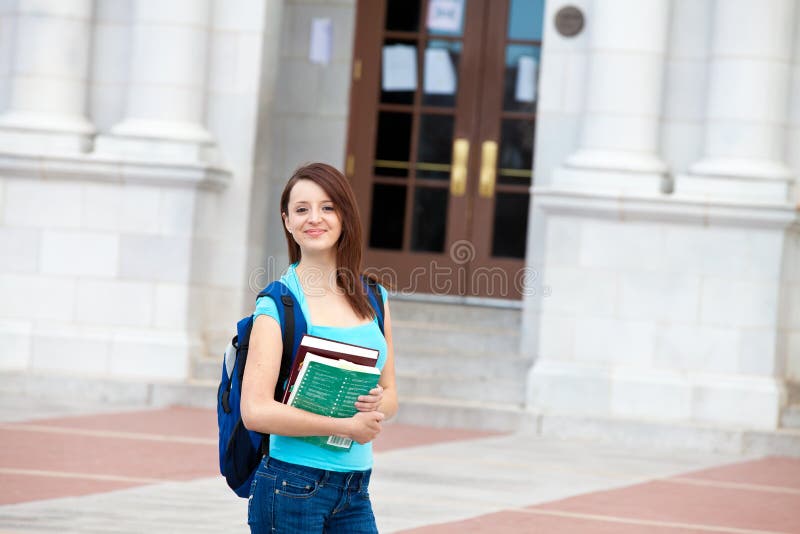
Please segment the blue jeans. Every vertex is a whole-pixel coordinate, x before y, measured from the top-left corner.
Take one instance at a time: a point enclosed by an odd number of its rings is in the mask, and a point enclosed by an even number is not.
[[[329,471],[282,462],[273,458],[265,457],[257,469],[250,491],[248,507],[248,522],[252,534],[264,533],[275,534],[335,533],[358,534],[378,534],[368,492],[368,485],[371,471],[357,472],[341,472]]]

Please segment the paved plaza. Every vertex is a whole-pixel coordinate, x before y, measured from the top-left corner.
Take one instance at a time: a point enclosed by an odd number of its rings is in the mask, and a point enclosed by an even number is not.
[[[495,434],[389,424],[376,442],[376,462],[371,492],[381,532],[432,533],[492,532],[500,533],[800,533],[800,458],[760,457],[677,451],[629,450],[587,442],[558,440],[522,434]],[[217,473],[216,415],[212,410],[186,407],[150,408],[133,405],[99,406],[31,399],[0,393],[0,532],[173,533],[246,532],[246,500],[235,497]]]

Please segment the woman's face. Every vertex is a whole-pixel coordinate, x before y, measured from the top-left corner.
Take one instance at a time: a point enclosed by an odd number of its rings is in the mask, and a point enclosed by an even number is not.
[[[283,215],[285,226],[299,246],[303,254],[328,251],[335,248],[341,235],[342,226],[337,207],[322,188],[311,180],[301,179],[295,183],[289,195],[288,212]]]

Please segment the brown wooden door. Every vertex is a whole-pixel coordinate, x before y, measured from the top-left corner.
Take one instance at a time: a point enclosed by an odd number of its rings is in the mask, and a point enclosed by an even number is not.
[[[366,263],[400,291],[519,299],[524,262],[535,121],[537,63],[540,55],[543,0],[359,0],[357,7],[356,35],[346,171],[355,188],[366,233]]]

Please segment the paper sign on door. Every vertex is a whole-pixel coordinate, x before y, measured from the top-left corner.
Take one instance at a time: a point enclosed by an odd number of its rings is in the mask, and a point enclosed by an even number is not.
[[[455,70],[449,54],[446,49],[436,48],[429,48],[425,50],[424,83],[424,92],[427,94],[436,94],[453,95],[456,91],[456,79]]]
[[[463,9],[464,4],[463,0],[430,0],[427,16],[427,28],[432,31],[453,32],[460,32]]]
[[[382,58],[383,62],[382,73],[382,89],[385,91],[416,91],[417,82],[416,46],[397,44],[384,46],[382,50]]]
[[[520,56],[518,62],[517,75],[515,87],[515,99],[519,102],[534,102],[536,98],[537,72],[537,62],[536,58],[529,56]]]
[[[315,18],[312,21],[309,49],[309,60],[313,63],[326,65],[330,63],[332,50],[332,24],[331,19]]]

